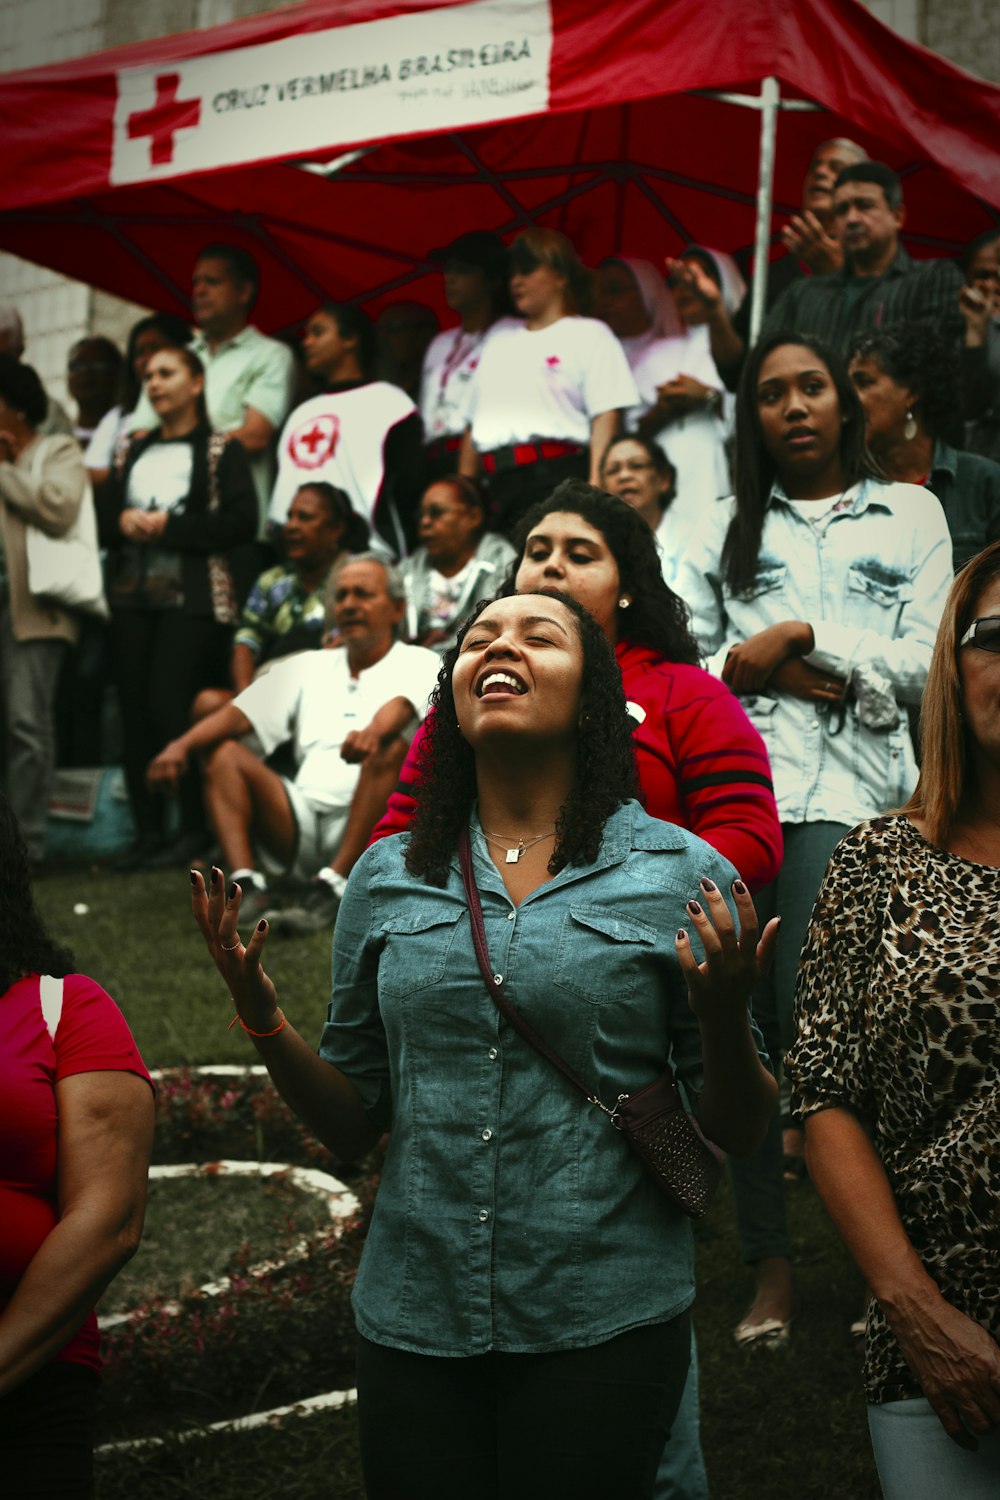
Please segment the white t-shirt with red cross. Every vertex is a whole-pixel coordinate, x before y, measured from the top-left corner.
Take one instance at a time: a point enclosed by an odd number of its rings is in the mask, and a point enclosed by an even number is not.
[[[277,453],[278,472],[268,511],[269,523],[283,525],[297,489],[311,481],[327,482],[343,490],[350,497],[353,508],[374,527],[374,512],[384,478],[384,444],[389,431],[416,411],[413,401],[399,387],[384,381],[373,381],[347,389],[325,393],[304,402],[291,411],[280,436]],[[378,542],[373,530],[373,547]]]
[[[604,412],[632,408],[640,398],[621,343],[602,321],[578,316],[565,316],[544,328],[531,331],[521,323],[494,331],[486,343],[470,386],[466,414],[475,447],[481,453],[516,444],[550,439],[588,445],[591,419]]]

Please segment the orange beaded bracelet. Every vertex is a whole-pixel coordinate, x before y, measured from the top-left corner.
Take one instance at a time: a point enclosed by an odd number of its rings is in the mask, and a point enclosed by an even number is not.
[[[252,1037],[260,1039],[272,1037],[278,1034],[287,1025],[287,1018],[279,1006],[278,1011],[281,1018],[279,1024],[269,1032],[258,1032],[247,1026],[237,1012],[226,1031],[230,1031],[238,1021],[242,1029]]]

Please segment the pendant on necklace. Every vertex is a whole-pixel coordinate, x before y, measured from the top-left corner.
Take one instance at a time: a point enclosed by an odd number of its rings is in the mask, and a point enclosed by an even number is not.
[[[505,856],[505,862],[509,864],[517,863],[524,848],[523,841],[519,840],[518,846],[507,850]]]

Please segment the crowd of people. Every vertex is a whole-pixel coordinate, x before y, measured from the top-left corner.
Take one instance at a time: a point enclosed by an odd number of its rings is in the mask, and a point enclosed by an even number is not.
[[[818,146],[772,276],[762,336],[751,342],[745,266],[721,249],[693,244],[661,267],[622,250],[590,272],[562,233],[528,227],[509,244],[477,228],[433,252],[454,326],[411,303],[392,304],[374,324],[357,305],[328,301],[305,320],[300,354],[252,326],[258,267],[243,248],[208,244],[192,268],[192,332],[171,314],[142,318],[122,353],[105,339],[82,339],[68,355],[76,424],[45,398],[12,309],[0,317],[0,668],[8,796],[35,873],[45,872],[45,810],[64,719],[111,681],[136,842],[117,861],[122,870],[191,867],[195,915],[248,1033],[292,1108],[344,1159],[390,1132],[389,1153],[355,1296],[363,1459],[370,1497],[465,1495],[469,1465],[487,1466],[483,1495],[534,1491],[703,1500],[690,1228],[621,1146],[504,1024],[479,976],[470,930],[477,886],[490,965],[532,1027],[612,1100],[672,1069],[703,1134],[730,1156],[742,1252],[756,1287],[733,1337],[748,1358],[766,1359],[792,1337],[793,1267],[785,1194],[811,1176],[866,1280],[866,1388],[879,1475],[887,1498],[995,1495],[1000,1484],[1000,1165],[995,961],[1000,805],[1000,373],[1000,231],[978,237],[961,260],[912,261],[899,240],[906,212],[899,177],[846,139]],[[85,618],[29,589],[27,533],[64,533],[94,497],[109,619]],[[336,988],[318,1054],[287,1022],[259,960],[268,938],[332,932]],[[0,1310],[0,1418],[5,1414],[4,1325]]]

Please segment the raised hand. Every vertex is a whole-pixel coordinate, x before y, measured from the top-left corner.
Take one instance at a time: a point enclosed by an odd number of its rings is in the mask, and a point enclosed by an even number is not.
[[[819,218],[811,211],[806,210],[800,215],[793,216],[789,223],[781,231],[781,238],[789,252],[806,263],[815,274],[827,274],[840,270],[844,262],[843,247],[837,239],[828,234]]]
[[[241,895],[241,887],[233,882],[226,894],[223,872],[213,865],[207,890],[201,872],[191,871],[192,903],[193,914],[215,964],[227,986],[239,1016],[248,1030],[258,1034],[266,1034],[278,1028],[282,1019],[274,985],[263,969],[260,961],[267,935],[267,922],[261,918],[245,946],[241,940],[237,928]]]
[[[702,901],[690,900],[685,909],[704,950],[705,958],[700,964],[693,951],[690,935],[683,928],[676,936],[676,952],[688,986],[689,1003],[699,1020],[714,1020],[721,1012],[745,1009],[750,994],[769,968],[781,918],[772,918],[760,935],[756,911],[748,889],[741,880],[734,882],[732,889],[738,917],[738,929],[719,888],[706,877],[700,881]]]

